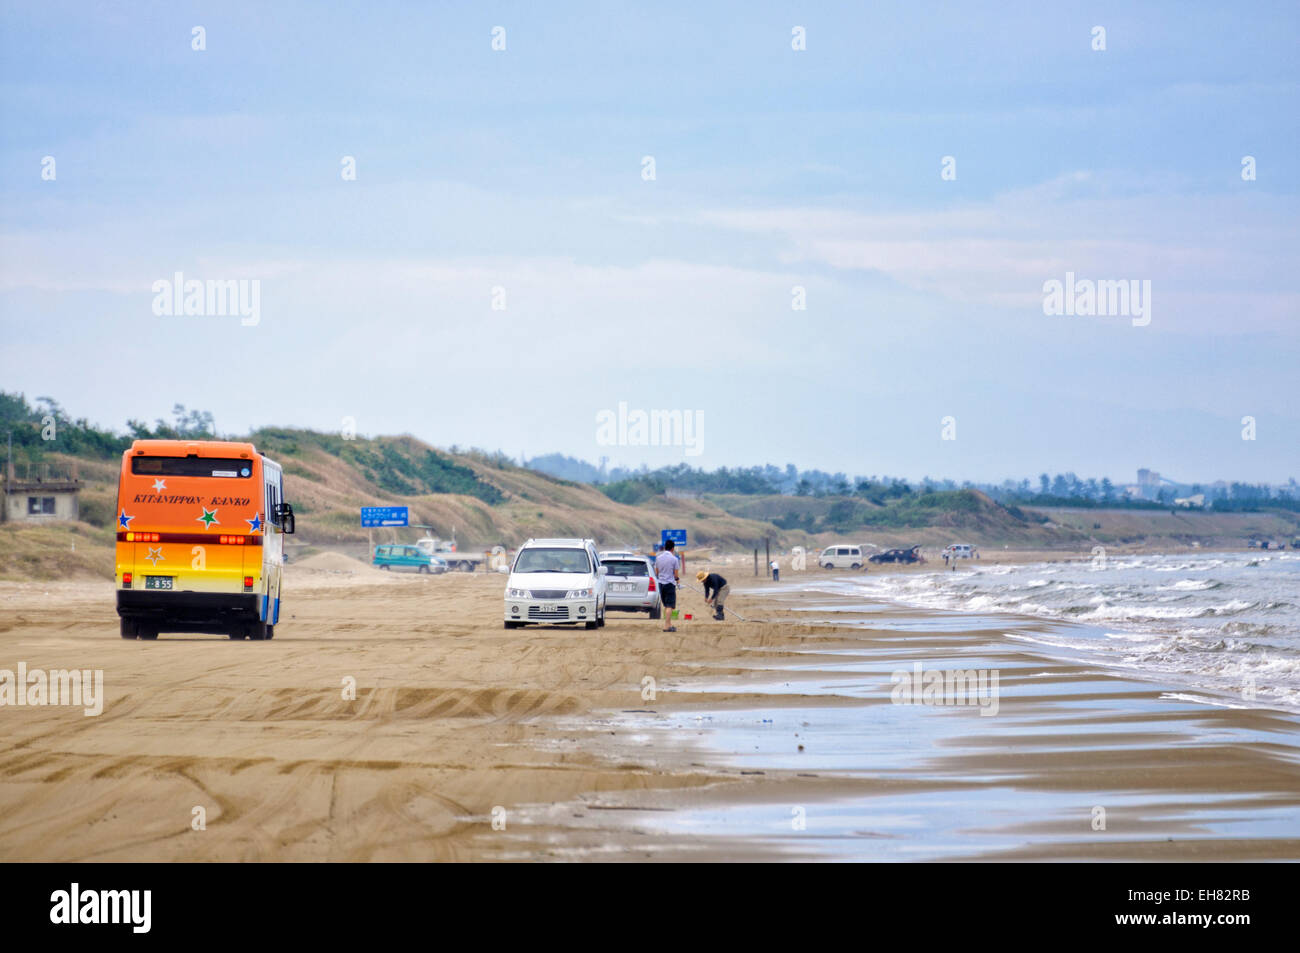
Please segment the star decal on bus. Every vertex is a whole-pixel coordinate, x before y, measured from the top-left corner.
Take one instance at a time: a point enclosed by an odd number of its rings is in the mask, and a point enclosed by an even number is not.
[[[129,522],[136,517],[125,514],[125,509],[122,509],[119,518],[120,527],[124,529],[129,529]]]
[[[166,489],[165,480],[161,479],[156,479],[153,484],[153,488],[155,492],[160,492]]]
[[[206,530],[214,524],[220,525],[219,521],[216,517],[216,508],[209,510],[203,506],[203,515],[197,518],[196,521],[204,522]]]
[[[245,518],[245,521],[250,524],[250,532],[258,532],[262,527],[262,522],[260,518],[260,512],[256,513],[254,518],[250,519]]]
[[[150,547],[147,556],[144,558],[152,563],[156,567],[157,562],[166,560],[161,553],[161,547]]]

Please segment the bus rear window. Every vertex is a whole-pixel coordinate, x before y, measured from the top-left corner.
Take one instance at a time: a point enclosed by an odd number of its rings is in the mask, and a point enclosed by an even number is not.
[[[192,456],[188,457],[165,457],[137,456],[131,458],[131,473],[153,476],[234,478],[250,478],[252,474],[251,460],[243,459],[230,459]]]

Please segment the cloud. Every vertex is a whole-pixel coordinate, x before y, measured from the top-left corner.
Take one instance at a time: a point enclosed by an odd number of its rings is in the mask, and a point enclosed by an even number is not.
[[[1150,279],[1159,297],[1182,304],[1177,312],[1166,311],[1165,328],[1203,332],[1262,330],[1295,333],[1300,309],[1300,286],[1292,265],[1300,249],[1300,203],[1291,197],[1157,194],[1109,195],[1106,185],[1087,173],[1076,173],[1028,188],[1004,193],[987,201],[905,212],[869,212],[822,208],[709,209],[690,216],[696,223],[731,231],[763,235],[776,242],[780,261],[790,268],[816,263],[836,270],[877,272],[917,292],[938,294],[951,301],[1029,308],[1041,305],[1043,282],[1069,272],[1096,279]],[[1226,307],[1231,309],[1232,325],[1225,325]]]

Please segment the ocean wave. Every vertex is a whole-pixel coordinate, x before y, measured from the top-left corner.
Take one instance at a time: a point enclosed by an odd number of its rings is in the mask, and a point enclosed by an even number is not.
[[[1132,674],[1145,673],[1199,691],[1239,696],[1247,680],[1258,683],[1259,707],[1300,707],[1300,599],[1287,597],[1300,591],[1300,554],[1153,555],[1113,557],[1100,567],[1089,562],[992,566],[957,574],[939,572],[855,579],[846,591],[887,602],[929,609],[1018,616],[1026,621],[1014,638]],[[1046,621],[1057,623],[1047,635],[1038,630]]]
[[[1158,591],[1178,591],[1182,592],[1195,591],[1204,591],[1224,588],[1224,583],[1214,580],[1180,580],[1168,586],[1156,586]]]

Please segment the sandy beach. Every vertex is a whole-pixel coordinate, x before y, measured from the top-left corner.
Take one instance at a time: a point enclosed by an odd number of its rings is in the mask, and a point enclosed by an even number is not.
[[[111,583],[0,583],[0,669],[102,669],[105,699],[98,717],[72,707],[4,707],[0,757],[0,859],[7,861],[906,859],[1290,860],[1300,858],[1300,770],[1296,715],[1203,703],[1156,683],[1048,657],[1006,636],[1005,620],[891,606],[863,610],[847,597],[799,591],[814,572],[778,584],[752,578],[741,559],[722,569],[735,580],[729,621],[706,621],[701,597],[687,591],[682,608],[696,617],[668,635],[642,616],[612,614],[606,629],[501,628],[502,576],[479,573],[425,577],[383,574],[339,556],[324,555],[287,569],[284,615],[271,643],[232,642],[220,637],[167,635],[152,643],[119,639]],[[891,704],[891,673],[918,665],[997,671],[1000,691],[995,716],[974,705]]]

